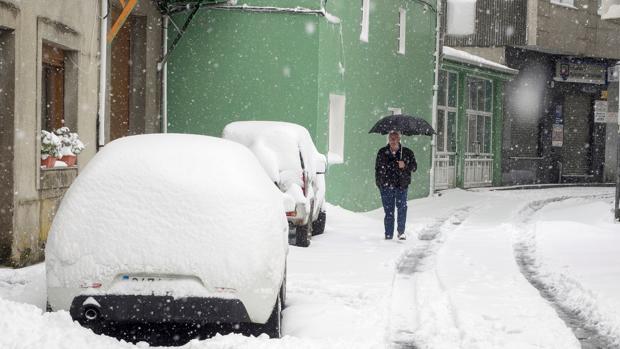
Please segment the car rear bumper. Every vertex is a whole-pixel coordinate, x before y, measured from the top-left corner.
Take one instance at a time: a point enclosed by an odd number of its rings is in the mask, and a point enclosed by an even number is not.
[[[70,309],[70,314],[72,318],[87,327],[95,327],[104,322],[125,323],[185,323],[189,322],[198,323],[236,323],[251,322],[246,309],[240,300],[236,299],[218,298],[191,297],[175,299],[169,296],[116,295],[80,295],[73,299]]]

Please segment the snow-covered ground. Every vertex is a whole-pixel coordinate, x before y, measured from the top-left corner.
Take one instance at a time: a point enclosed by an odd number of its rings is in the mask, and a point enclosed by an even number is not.
[[[560,188],[543,190],[477,191],[450,190],[437,197],[413,200],[409,204],[408,241],[384,241],[381,210],[360,214],[329,206],[326,234],[314,238],[310,249],[290,247],[287,307],[284,312],[284,338],[276,340],[229,335],[187,343],[184,348],[382,348],[386,346],[428,348],[580,348],[579,342],[554,309],[526,279],[517,260],[520,255],[528,256],[531,270],[542,285],[551,289],[562,306],[578,312],[601,332],[620,342],[620,235],[613,221],[613,188]],[[20,270],[0,269],[0,348],[130,348],[134,345],[103,336],[98,336],[74,323],[66,312],[43,314],[41,309],[45,303],[44,266],[38,265]]]

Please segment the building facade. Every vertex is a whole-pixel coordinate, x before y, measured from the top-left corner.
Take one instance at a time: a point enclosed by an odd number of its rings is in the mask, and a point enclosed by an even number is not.
[[[247,1],[244,6],[226,5],[208,5],[198,10],[178,46],[170,55],[167,69],[168,131],[219,136],[227,123],[239,120],[273,120],[296,122],[309,130],[320,152],[328,154],[330,165],[327,174],[327,201],[357,211],[380,207],[380,201],[374,178],[374,164],[377,150],[386,144],[385,136],[367,133],[380,117],[393,113],[404,113],[420,116],[430,121],[434,64],[436,13],[433,2],[396,0],[377,2],[363,0],[360,6],[344,0],[299,0],[285,8],[278,1]],[[419,166],[409,195],[417,198],[429,193],[430,137],[405,137],[404,143],[415,151]],[[185,11],[170,15],[180,28],[189,14]],[[189,2],[168,2],[169,9],[175,10],[175,3],[185,5]],[[169,40],[177,36],[170,30]]]
[[[132,25],[123,26],[118,40],[107,46],[108,60],[105,79],[112,82],[103,92],[109,97],[99,101],[101,61],[100,46],[102,16],[111,28],[123,5],[118,1],[110,1],[110,13],[101,14],[101,0],[60,0],[52,2],[42,0],[22,1],[0,0],[0,136],[0,170],[2,174],[0,181],[0,265],[22,266],[42,260],[48,231],[62,196],[84,166],[106,142],[125,135],[159,131],[159,119],[160,79],[154,63],[161,55],[161,37],[160,14],[151,2],[143,1],[138,3],[127,23]],[[79,156],[76,166],[60,166],[49,168],[41,166],[41,130],[53,131],[61,127],[67,127],[78,133],[86,148]],[[130,91],[116,92],[114,84],[122,76],[128,78]],[[98,116],[100,110],[105,112],[103,117]]]
[[[615,163],[611,164],[608,160],[615,157],[616,149],[607,145],[616,135],[617,122],[606,116],[609,91],[609,70],[620,56],[620,26],[600,20],[598,0],[524,0],[518,1],[478,0],[476,5],[477,21],[475,34],[463,37],[446,36],[447,44],[519,70],[517,77],[506,85],[503,136],[502,184],[588,182],[607,182],[615,173]]]
[[[443,47],[443,56],[438,85],[437,136],[435,158],[434,180],[436,189],[481,187],[501,184],[502,134],[504,102],[503,98],[505,84],[519,72],[513,69],[450,47]]]

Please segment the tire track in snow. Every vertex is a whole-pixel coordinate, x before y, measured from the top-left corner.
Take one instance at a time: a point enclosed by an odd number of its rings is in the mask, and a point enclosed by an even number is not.
[[[601,195],[573,196],[563,196],[529,202],[518,214],[520,224],[516,227],[515,242],[513,246],[516,260],[521,272],[524,276],[554,308],[559,316],[572,331],[576,338],[580,341],[582,349],[605,349],[620,348],[617,343],[617,339],[604,332],[608,332],[598,326],[596,320],[592,321],[587,319],[599,319],[601,314],[595,314],[593,309],[587,312],[569,307],[566,299],[562,299],[552,285],[545,282],[545,278],[541,275],[538,268],[539,262],[536,256],[536,235],[532,225],[532,217],[549,204],[575,199],[598,200],[613,197],[607,194]],[[565,283],[574,285],[574,288],[582,288],[578,282],[562,275]]]
[[[413,349],[417,348],[414,331],[419,323],[417,311],[418,297],[415,286],[417,274],[431,269],[434,265],[434,257],[443,242],[443,236],[447,233],[456,229],[462,222],[466,220],[469,214],[470,206],[453,211],[447,218],[440,218],[422,230],[418,235],[420,243],[404,252],[398,261],[392,287],[392,300],[388,328],[388,339],[389,347],[395,349]],[[449,309],[450,322],[456,322],[451,311],[450,301],[446,297],[443,302],[444,309]],[[437,279],[435,284],[438,289],[442,290],[442,286]]]

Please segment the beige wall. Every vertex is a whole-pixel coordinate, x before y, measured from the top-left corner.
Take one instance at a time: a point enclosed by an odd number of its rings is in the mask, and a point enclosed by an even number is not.
[[[0,0],[0,29],[12,31],[15,63],[14,76],[14,107],[12,111],[14,123],[13,200],[14,211],[12,215],[10,258],[0,256],[0,265],[26,265],[42,260],[47,233],[63,194],[78,173],[97,152],[97,125],[99,73],[100,0],[53,0],[34,0],[22,1]],[[41,104],[42,45],[43,41],[59,46],[68,52],[70,59],[65,76],[70,80],[66,83],[65,114],[65,119],[73,120],[81,139],[88,146],[78,157],[79,168],[42,170],[39,165],[40,154]],[[143,91],[136,100],[142,108],[137,110],[141,115],[136,116],[142,123],[138,133],[159,131],[159,108],[160,84],[156,66],[161,50],[161,36],[160,17],[151,1],[141,0],[134,13],[143,17],[146,30],[138,39],[146,41],[143,64],[141,68]],[[7,248],[6,241],[0,249]]]
[[[597,0],[575,0],[576,9],[552,4],[549,0],[540,0],[537,7],[537,11],[536,31],[537,35],[536,40],[528,38],[528,43],[562,54],[579,55],[591,57],[612,58],[620,58],[620,25],[606,21],[601,20],[597,12]],[[527,22],[534,23],[532,20]]]

